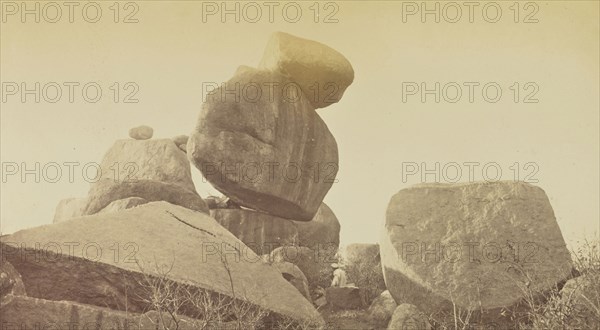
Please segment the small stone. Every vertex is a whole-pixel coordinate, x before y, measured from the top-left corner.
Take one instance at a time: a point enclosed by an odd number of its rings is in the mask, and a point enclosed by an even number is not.
[[[152,138],[153,134],[153,130],[151,127],[144,125],[136,127],[130,129],[129,132],[129,136],[134,139],[139,140],[146,140]]]

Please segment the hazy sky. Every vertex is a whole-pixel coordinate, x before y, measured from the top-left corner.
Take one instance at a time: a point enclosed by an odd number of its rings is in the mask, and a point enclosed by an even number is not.
[[[421,181],[419,174],[403,178],[403,166],[425,163],[429,170],[455,161],[463,170],[461,182],[470,181],[464,162],[479,162],[474,178],[481,181],[483,164],[499,164],[503,180],[513,180],[517,166],[522,181],[529,173],[547,193],[568,244],[599,233],[599,9],[597,1],[563,1],[541,2],[536,5],[512,7],[513,2],[495,2],[482,13],[485,1],[473,8],[472,23],[469,18],[469,7],[460,4],[462,14],[456,23],[446,22],[456,17],[456,8],[440,3],[440,22],[436,24],[434,15],[407,15],[415,8],[408,2],[351,1],[334,3],[327,7],[320,2],[318,17],[313,1],[288,5],[284,17],[283,4],[273,8],[272,23],[269,19],[269,7],[258,1],[263,15],[255,20],[256,7],[240,7],[240,22],[236,24],[234,15],[209,15],[214,3],[191,1],[139,1],[117,11],[112,2],[97,2],[103,13],[94,24],[95,7],[86,6],[87,16],[82,16],[83,3],[73,9],[73,24],[68,19],[69,10],[61,1],[62,15],[55,20],[56,8],[40,6],[40,23],[36,23],[34,15],[25,15],[25,23],[9,2],[3,2],[1,33],[1,79],[4,85],[1,116],[1,155],[3,164],[24,162],[31,170],[38,161],[41,167],[48,163],[80,162],[71,184],[66,166],[59,182],[35,182],[32,174],[22,183],[19,175],[8,176],[1,186],[1,230],[5,233],[52,222],[55,206],[62,198],[86,196],[89,186],[80,172],[84,163],[97,162],[116,139],[127,138],[128,128],[142,124],[153,126],[157,138],[191,133],[201,108],[203,83],[227,81],[239,65],[257,66],[271,32],[281,31],[322,42],[345,54],[355,69],[355,80],[339,103],[318,111],[337,140],[339,151],[339,180],[324,199],[342,222],[342,242],[377,242],[388,201],[399,190]],[[42,99],[36,104],[32,94],[22,103],[21,92],[10,96],[4,89],[23,82],[31,90],[38,81],[50,100],[56,95],[53,82],[61,86],[63,96],[55,104]],[[440,83],[441,102],[435,103],[435,95],[407,95],[402,87],[420,86],[432,89]],[[103,90],[99,101],[93,104],[82,97],[82,86],[95,82]],[[192,168],[197,189],[203,197],[216,191]],[[73,104],[68,101],[68,82],[76,82]],[[137,86],[136,103],[121,102]],[[458,85],[463,95],[456,103],[450,103]],[[492,103],[498,85],[503,90],[498,102]],[[473,102],[469,102],[469,84],[474,88]],[[302,13],[294,24],[296,7],[301,7]],[[495,20],[497,6],[502,11],[496,23],[487,22]],[[117,104],[114,99],[115,89],[120,90]],[[133,12],[129,19],[138,23],[122,23]],[[486,101],[481,90],[487,84]],[[487,172],[491,178],[495,177],[493,168]],[[94,98],[94,88],[87,95]]]

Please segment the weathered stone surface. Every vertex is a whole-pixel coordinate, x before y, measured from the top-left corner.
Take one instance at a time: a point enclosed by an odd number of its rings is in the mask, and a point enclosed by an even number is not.
[[[286,33],[275,32],[269,40],[259,67],[277,71],[292,78],[299,86],[315,108],[323,108],[339,101],[342,97],[347,87],[353,82],[354,72],[350,63],[342,54],[326,45],[318,42],[297,37]]]
[[[572,262],[548,199],[543,190],[529,184],[514,182],[447,184],[423,184],[402,190],[391,198],[387,212],[385,228],[380,242],[385,281],[390,292],[396,301],[414,304],[425,313],[452,310],[452,303],[462,310],[480,310],[489,313],[491,318],[500,313],[500,308],[515,306],[524,296],[523,288],[528,287],[531,292],[542,292],[568,277],[572,267]]]
[[[141,140],[117,140],[105,155],[100,165],[101,177],[97,182],[92,183],[88,196],[88,203],[84,211],[85,216],[98,212],[114,201],[131,197],[139,197],[149,201],[165,201],[191,209],[208,213],[208,208],[196,191],[191,176],[190,165],[185,154],[181,153],[171,139]]]
[[[131,208],[148,203],[148,201],[142,198],[138,197],[131,197],[127,198],[114,201],[97,213],[112,212],[116,212],[127,209]]]
[[[129,132],[129,136],[134,139],[137,140],[146,140],[152,138],[153,134],[153,130],[151,127],[144,125],[136,127],[130,129]]]
[[[333,271],[331,267],[332,259],[331,261],[332,256],[327,254],[319,253],[321,251],[314,251],[307,247],[293,246],[282,246],[272,251],[269,257],[269,262],[273,263],[282,262],[289,262],[295,264],[302,272],[306,277],[309,283],[309,287],[313,288],[320,283],[322,278],[325,277],[330,281],[330,276]]]
[[[397,304],[393,298],[388,290],[386,290],[380,294],[377,298],[375,298],[371,304],[368,309],[368,313],[371,320],[377,324],[388,324],[397,306]]]
[[[361,309],[365,307],[365,302],[364,291],[357,287],[330,287],[326,289],[326,299],[328,304],[334,309],[341,309],[345,310],[352,309]]]
[[[432,328],[426,316],[423,312],[419,311],[417,307],[413,305],[404,303],[397,307],[393,313],[392,317],[387,329],[390,330],[431,330]]]
[[[51,300],[67,300],[114,309],[140,313],[149,309],[148,303],[142,299],[150,294],[139,285],[144,282],[144,273],[154,276],[160,275],[160,270],[170,269],[166,275],[168,281],[188,286],[190,290],[207,290],[248,302],[272,312],[299,320],[322,320],[311,304],[270,265],[260,262],[260,258],[211,218],[204,214],[164,202],[154,202],[119,212],[98,214],[69,221],[20,231],[1,238],[3,257],[10,262],[21,275],[29,296]],[[43,253],[35,249],[37,243],[43,249]]]
[[[325,195],[332,185],[337,171],[338,156],[336,140],[302,93],[293,94],[293,89],[287,88],[290,79],[273,71],[262,71],[242,66],[232,79],[209,95],[203,106],[197,127],[190,137],[187,145],[188,157],[214,187],[242,206],[296,221],[310,221],[316,213]],[[223,88],[233,88],[237,85],[242,89],[248,86],[255,86],[244,89],[254,94],[241,96],[236,101],[235,95],[225,94]]]
[[[296,225],[298,232],[298,239],[299,245],[308,247],[312,249],[320,248],[323,249],[332,248],[337,250],[339,246],[340,223],[331,209],[323,202],[312,220],[307,222],[303,222],[295,221],[294,224]]]
[[[56,208],[53,223],[61,222],[62,221],[77,217],[82,216],[87,203],[87,198],[67,198],[69,199],[64,199],[59,202]]]
[[[307,300],[312,301],[309,290],[308,282],[305,276],[299,268],[295,265],[289,262],[278,262],[271,265],[276,268],[281,273],[283,277],[295,287]]]
[[[20,274],[18,272],[9,262],[4,260],[5,259],[0,258],[0,306],[3,307],[11,301],[14,296],[22,295],[26,295],[26,291]]]
[[[291,245],[297,241],[298,232],[294,222],[260,212],[244,209],[212,209],[209,214],[215,219],[225,228],[233,234],[256,253],[259,255],[267,254],[279,247],[285,245]]]

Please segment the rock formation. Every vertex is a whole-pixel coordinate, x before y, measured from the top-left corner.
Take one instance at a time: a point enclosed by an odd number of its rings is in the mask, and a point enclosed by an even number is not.
[[[463,310],[481,310],[491,316],[499,314],[501,308],[509,308],[519,303],[524,296],[525,288],[534,293],[543,292],[569,276],[572,268],[572,262],[548,199],[543,190],[529,184],[513,182],[449,184],[421,184],[402,190],[392,197],[387,211],[385,228],[380,243],[385,282],[391,294],[398,303],[411,303],[426,313],[452,310],[453,305]]]

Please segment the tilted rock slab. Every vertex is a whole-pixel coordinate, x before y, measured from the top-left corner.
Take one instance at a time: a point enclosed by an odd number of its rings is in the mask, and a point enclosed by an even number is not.
[[[347,87],[353,82],[354,72],[350,63],[342,54],[328,46],[318,42],[294,36],[286,33],[276,32],[271,37],[267,45],[259,67],[276,71],[288,76],[298,85],[315,108],[322,108],[338,102],[342,97]]]
[[[139,197],[149,201],[164,201],[198,211],[208,212],[208,208],[196,191],[192,180],[190,165],[185,154],[180,151],[171,139],[158,139],[154,140],[117,140],[105,155],[100,165],[101,177],[97,182],[92,183],[88,196],[88,203],[84,211],[85,216],[94,214],[108,206],[111,202],[132,197]]]
[[[168,281],[185,285],[191,290],[207,290],[248,302],[272,312],[298,320],[307,320],[318,323],[322,321],[321,317],[307,300],[271,266],[262,262],[258,256],[206,214],[163,202],[154,202],[119,212],[98,214],[79,218],[69,221],[20,231],[1,238],[3,258],[10,262],[21,275],[29,296],[50,300],[65,300],[139,313],[146,311],[151,307],[139,297],[148,297],[148,292],[142,289],[144,274],[155,276],[165,273]]]
[[[572,262],[547,196],[542,189],[529,184],[517,182],[498,182],[494,183],[449,184],[421,184],[402,190],[392,197],[387,210],[385,229],[381,239],[380,246],[385,282],[396,302],[413,304],[427,314],[452,309],[452,301],[459,309],[484,310],[495,315],[493,310],[513,306],[523,298],[525,288],[534,293],[541,292],[564,280],[571,274]]]
[[[286,87],[290,82],[289,78],[272,71],[264,71],[242,66],[225,85],[208,94],[195,131],[191,134],[187,146],[187,156],[214,187],[240,205],[276,216],[299,221],[309,221],[313,218],[334,181],[337,172],[338,154],[336,141],[325,124],[302,93],[296,93]],[[238,94],[225,93],[225,89],[229,90],[238,86]]]

